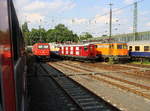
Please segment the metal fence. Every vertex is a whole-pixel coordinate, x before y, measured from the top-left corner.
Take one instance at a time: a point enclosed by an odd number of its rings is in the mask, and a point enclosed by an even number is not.
[[[125,34],[115,35],[111,37],[111,40],[112,38],[114,42],[122,42],[137,41],[150,40],[150,31],[146,31],[148,32],[140,32],[136,34],[136,36],[135,38],[133,33]],[[89,39],[89,40],[93,41],[91,40],[96,41],[100,41],[110,38],[108,36],[102,36],[104,37],[100,37]]]

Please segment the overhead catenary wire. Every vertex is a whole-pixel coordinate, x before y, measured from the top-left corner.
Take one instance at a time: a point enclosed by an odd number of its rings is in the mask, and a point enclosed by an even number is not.
[[[120,11],[129,7],[133,6],[135,2],[134,2],[130,4],[125,6],[118,9],[113,9],[115,10],[112,9],[113,14],[115,12],[116,12]],[[110,12],[107,12],[101,15],[99,16],[104,16],[110,14]],[[140,1],[135,1],[138,3],[145,1],[143,0],[138,0]]]
[[[112,8],[112,13],[118,12],[122,10],[126,9],[134,5],[135,3],[136,2],[137,4],[144,1],[145,0],[139,0],[139,1],[135,1],[132,3],[123,7],[116,9],[113,10]],[[110,14],[110,11],[105,13],[101,15],[98,16],[101,17],[106,16]],[[95,19],[94,22],[96,25],[97,21]],[[94,21],[92,19],[89,19],[89,21]],[[111,34],[108,35],[111,36]]]

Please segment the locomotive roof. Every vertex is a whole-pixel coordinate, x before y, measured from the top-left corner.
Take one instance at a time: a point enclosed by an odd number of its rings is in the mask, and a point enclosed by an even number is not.
[[[96,44],[123,44],[127,42],[113,42],[111,43],[108,42],[104,43],[93,43]]]
[[[91,44],[62,44],[64,45],[59,45],[62,46],[86,46]]]

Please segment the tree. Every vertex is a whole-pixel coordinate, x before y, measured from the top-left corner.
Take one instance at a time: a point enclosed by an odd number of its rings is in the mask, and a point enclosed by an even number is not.
[[[22,31],[25,32],[29,32],[28,25],[26,21],[22,26]]]
[[[48,42],[45,29],[43,28],[39,29],[32,29],[30,33],[30,40],[32,45],[38,42]]]
[[[59,25],[55,26],[55,29],[51,29],[47,31],[47,36],[48,42],[64,42],[68,41],[77,42],[78,41],[78,37],[77,34],[73,34],[73,32],[66,27],[66,26],[62,24],[57,24]]]
[[[90,33],[86,32],[84,34],[80,35],[80,40],[88,40],[89,38],[93,38],[93,37]]]
[[[32,45],[38,42],[64,42],[69,41],[74,42],[78,42],[79,38],[77,34],[75,34],[70,30],[63,24],[58,24],[57,27],[56,25],[54,29],[49,29],[47,32],[44,28],[34,29],[34,28],[30,31],[29,31],[27,23],[25,22],[22,26],[23,33],[25,37],[26,41],[26,42],[28,45]]]
[[[25,43],[28,45],[32,44],[30,42],[30,37],[29,39],[30,32],[29,31],[27,22],[26,22],[22,25],[22,29],[23,35],[25,39]]]

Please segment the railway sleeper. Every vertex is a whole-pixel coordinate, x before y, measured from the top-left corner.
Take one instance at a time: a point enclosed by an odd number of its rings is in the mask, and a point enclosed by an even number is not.
[[[65,82],[64,86],[65,85],[69,85],[69,86],[68,88],[70,89],[68,91],[65,89],[64,89],[68,95],[70,95],[71,98],[75,100],[73,101],[78,104],[80,107],[81,105],[81,109],[88,111],[100,111],[104,109],[105,109],[105,111],[109,109],[112,110],[108,107],[110,106],[108,105],[103,104],[106,103],[99,100],[100,99],[96,99],[96,98],[91,96],[91,94],[87,94],[89,93],[87,91],[83,89],[82,91],[80,88],[80,90],[69,88],[69,87],[70,87],[71,84],[75,83],[71,80],[67,80],[69,79],[65,77],[62,77],[58,78],[54,78],[62,88],[64,88],[62,83]],[[83,98],[75,98],[73,97],[77,95],[86,95],[88,96],[89,95],[88,99],[87,97]],[[96,102],[96,101],[101,103],[102,102],[102,105],[98,105],[97,103],[95,104],[88,104],[90,102]],[[50,72],[48,73],[54,73],[54,71]],[[60,73],[59,70],[58,72]],[[112,105],[111,107],[113,108]],[[117,110],[116,107],[115,109]],[[87,104],[85,104],[86,102]],[[74,108],[73,110],[75,110]],[[66,102],[67,104],[67,101]]]
[[[79,95],[82,96],[87,94],[84,92],[79,92],[75,94],[73,93],[69,95],[73,96],[77,96]]]
[[[96,111],[100,111],[105,108],[103,107],[105,106],[94,105],[92,106],[84,106],[83,109],[87,111],[88,110]]]
[[[70,94],[79,94],[83,92],[84,91],[73,91],[69,90],[71,91],[66,91]],[[85,94],[86,94],[86,93],[85,92]]]
[[[81,105],[93,105],[98,104],[96,105],[101,105],[99,102],[95,101],[89,101],[91,102],[81,103]]]
[[[83,97],[85,96],[81,97],[74,97],[74,96],[72,97],[78,100],[85,99],[93,99],[89,96],[90,97]]]
[[[79,98],[83,98],[84,97],[89,98],[91,96],[87,95],[80,95],[82,96],[78,95],[77,96],[73,96],[73,97],[78,99]]]
[[[67,90],[70,91],[74,91],[78,90],[79,91],[83,91],[83,89],[79,88],[81,87],[75,86],[66,86],[66,88],[63,84],[62,86]]]
[[[84,102],[95,101],[95,99],[91,97],[92,98],[85,98],[77,99],[77,101],[81,103]]]
[[[60,81],[65,85],[74,85],[74,83],[70,80],[71,81],[62,79],[60,80],[58,81]]]
[[[80,87],[69,85],[63,85],[64,88],[67,89],[73,88],[78,89],[82,89]]]
[[[83,90],[78,88],[66,88],[68,89],[65,88],[66,91],[71,93],[74,92],[74,93],[79,92],[83,92]]]
[[[73,107],[72,108],[71,106],[70,111],[77,111],[77,109]]]

